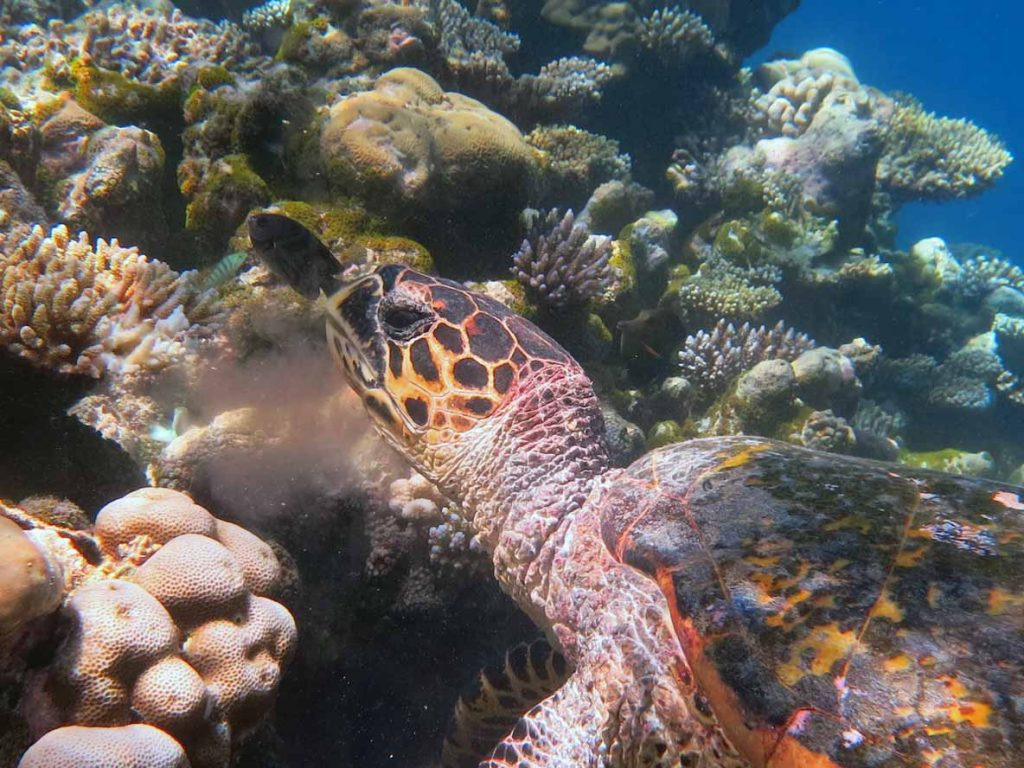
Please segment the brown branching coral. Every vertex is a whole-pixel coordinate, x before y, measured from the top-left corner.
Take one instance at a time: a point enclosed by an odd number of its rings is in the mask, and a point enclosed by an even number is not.
[[[583,306],[599,297],[610,284],[612,277],[609,263],[612,253],[612,243],[610,237],[593,235],[588,227],[577,222],[571,209],[562,217],[553,209],[543,222],[547,230],[524,240],[519,250],[513,257],[513,274],[539,304],[552,310]]]
[[[944,200],[974,196],[991,187],[1000,177],[1013,158],[1000,140],[968,120],[945,118],[924,110],[916,101],[908,100],[897,105],[885,132],[885,147],[877,168],[876,176],[881,189],[889,193],[898,202],[914,199]]]
[[[602,183],[613,180],[628,181],[630,177],[631,159],[628,154],[620,153],[618,142],[600,135],[569,125],[538,126],[526,138],[527,143],[544,153],[543,167],[549,195],[555,199],[561,199],[585,196]]]
[[[979,298],[1002,286],[1024,291],[1024,270],[1001,257],[978,252],[960,263],[960,270],[954,285],[956,292],[967,298]]]
[[[713,251],[696,273],[679,286],[673,301],[679,314],[687,318],[726,318],[730,320],[755,320],[780,303],[783,298],[774,285],[781,280],[781,272],[775,266],[744,267],[731,263],[717,253]]]
[[[36,365],[60,372],[101,376],[104,372],[125,373],[163,368],[184,353],[184,340],[195,325],[216,322],[217,308],[212,295],[199,290],[193,273],[178,274],[161,262],[149,260],[135,248],[124,248],[118,242],[99,239],[93,244],[85,232],[73,240],[64,226],[58,226],[48,235],[39,225],[19,244],[0,234],[0,344]]]
[[[670,8],[660,9],[640,21],[638,39],[642,46],[650,50],[668,64],[681,64],[694,57],[715,49],[715,38],[713,32],[703,21],[700,16],[688,10],[683,10],[678,5]]]
[[[794,360],[803,352],[815,347],[814,341],[804,334],[787,327],[781,321],[771,328],[755,327],[745,323],[737,327],[723,318],[709,331],[703,330],[687,337],[679,354],[679,364],[684,377],[704,393],[723,392],[737,376],[759,362],[775,359]]]

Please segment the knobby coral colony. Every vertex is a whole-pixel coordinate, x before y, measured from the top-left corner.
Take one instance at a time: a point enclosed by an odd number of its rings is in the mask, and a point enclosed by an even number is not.
[[[545,0],[542,23],[562,28],[550,54],[523,4],[483,0],[474,9],[456,0],[270,0],[247,9],[230,0],[219,5],[236,20],[194,18],[201,4],[119,2],[99,8],[70,0],[9,0],[0,6],[0,340],[6,365],[99,381],[70,411],[147,468],[154,483],[199,488],[225,453],[251,458],[269,452],[301,428],[269,421],[251,402],[232,402],[191,426],[186,404],[199,400],[200,374],[287,350],[295,335],[323,339],[318,309],[246,258],[246,218],[264,209],[294,217],[328,244],[332,257],[301,233],[277,244],[343,263],[347,276],[393,262],[475,284],[495,299],[537,320],[580,358],[601,388],[609,443],[624,464],[646,445],[744,431],[813,447],[959,472],[1024,479],[1024,447],[1014,427],[1024,416],[1024,273],[1009,255],[929,237],[904,253],[896,248],[893,215],[902,204],[976,196],[996,183],[1013,158],[998,139],[967,120],[937,116],[909,96],[888,94],[859,81],[852,62],[828,48],[746,69],[738,66],[798,4],[789,0],[700,2],[658,7],[643,1]],[[161,510],[171,517],[132,516],[130,537],[111,546],[102,530],[58,530],[9,504],[0,516],[0,549],[65,579],[0,579],[0,663],[12,637],[53,629],[42,620],[60,605],[99,639],[76,661],[67,640],[42,672],[53,706],[31,697],[32,737],[42,736],[23,765],[58,765],[72,742],[94,756],[129,748],[143,764],[226,766],[268,707],[291,646],[293,628],[235,547],[241,534],[181,496],[117,503]],[[418,537],[424,561],[463,575],[475,571],[479,543],[461,510],[417,475],[390,489],[394,520],[373,522],[371,576],[397,572],[401,542]],[[201,560],[215,570],[225,594],[205,596],[183,563]],[[119,634],[118,605],[148,617],[150,637]],[[618,113],[647,114],[656,99],[660,120],[633,134]],[[170,639],[176,631],[206,638],[182,652]],[[164,713],[159,692],[174,690],[182,709]],[[473,347],[475,337],[454,332],[439,344]],[[179,605],[163,588],[174,582],[192,597]],[[425,594],[419,581],[407,590],[413,603]],[[164,530],[183,511],[190,524]],[[125,653],[145,662],[120,668]],[[374,466],[365,477],[395,477]],[[248,611],[225,617],[227,603]]]

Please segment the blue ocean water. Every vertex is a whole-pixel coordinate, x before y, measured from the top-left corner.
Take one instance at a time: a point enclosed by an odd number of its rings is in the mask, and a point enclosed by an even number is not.
[[[1024,264],[1024,247],[1021,242],[1021,215],[1024,210],[1024,109],[1020,75],[1021,47],[1020,29],[1024,23],[1024,5],[1006,0],[984,0],[969,4],[947,0],[923,2],[916,0],[806,0],[776,28],[769,44],[754,57],[759,62],[777,51],[800,51],[819,46],[835,47],[850,58],[860,81],[887,91],[906,91],[917,97],[927,109],[948,117],[965,117],[1002,138],[1016,158],[995,188],[977,198],[938,204],[912,204],[901,211],[899,241],[903,247],[923,237],[940,236],[950,242],[977,242],[1000,249],[1008,259]]]

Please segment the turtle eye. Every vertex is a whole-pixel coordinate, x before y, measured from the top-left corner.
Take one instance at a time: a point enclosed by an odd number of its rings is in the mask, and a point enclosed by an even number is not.
[[[433,316],[427,311],[417,307],[399,304],[385,307],[381,314],[384,329],[389,335],[403,340],[410,338],[423,328]]]

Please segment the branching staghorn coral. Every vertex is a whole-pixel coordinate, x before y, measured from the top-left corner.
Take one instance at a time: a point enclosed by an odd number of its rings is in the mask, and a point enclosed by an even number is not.
[[[561,218],[556,210],[551,210],[542,224],[549,229],[541,234],[539,226],[532,236],[524,240],[518,252],[514,255],[512,272],[531,296],[540,306],[550,309],[562,309],[584,306],[597,298],[611,286],[612,274],[609,262],[613,252],[611,238],[592,234],[586,225],[576,223],[574,213],[570,210]]]
[[[149,260],[137,250],[99,239],[93,244],[85,232],[73,240],[64,226],[55,227],[48,235],[37,225],[26,239],[17,244],[0,234],[0,344],[36,365],[60,372],[100,376],[105,372],[123,373],[164,368],[185,353],[186,335],[205,330],[204,324],[216,324],[219,309],[212,294],[199,290],[194,271],[179,275],[161,262]]]
[[[441,53],[449,60],[463,60],[475,53],[480,53],[487,57],[502,60],[505,56],[516,52],[520,45],[520,39],[517,35],[507,32],[488,20],[473,16],[458,0],[432,0],[430,4],[430,16],[439,33]]]
[[[640,21],[638,37],[640,44],[653,52],[667,64],[681,64],[692,58],[715,48],[715,38],[713,32],[703,21],[700,16],[688,10],[683,10],[678,5],[669,8],[659,9]]]
[[[915,199],[944,200],[974,196],[991,187],[1000,177],[1013,158],[1000,140],[966,119],[950,119],[925,111],[919,103],[909,99],[897,105],[884,133],[884,150],[875,173],[881,190],[889,193],[897,203]]]
[[[759,362],[772,359],[795,360],[801,353],[815,347],[815,342],[805,334],[796,332],[781,321],[771,328],[753,327],[747,322],[738,327],[722,318],[711,331],[703,330],[687,337],[679,354],[679,363],[684,377],[693,385],[709,395],[724,391],[736,377]]]
[[[566,114],[599,101],[602,96],[602,90],[616,75],[615,71],[608,65],[591,58],[574,56],[557,59],[543,66],[537,75],[526,75],[520,78],[517,85],[522,94],[521,99],[534,108],[541,111],[551,111]]]

